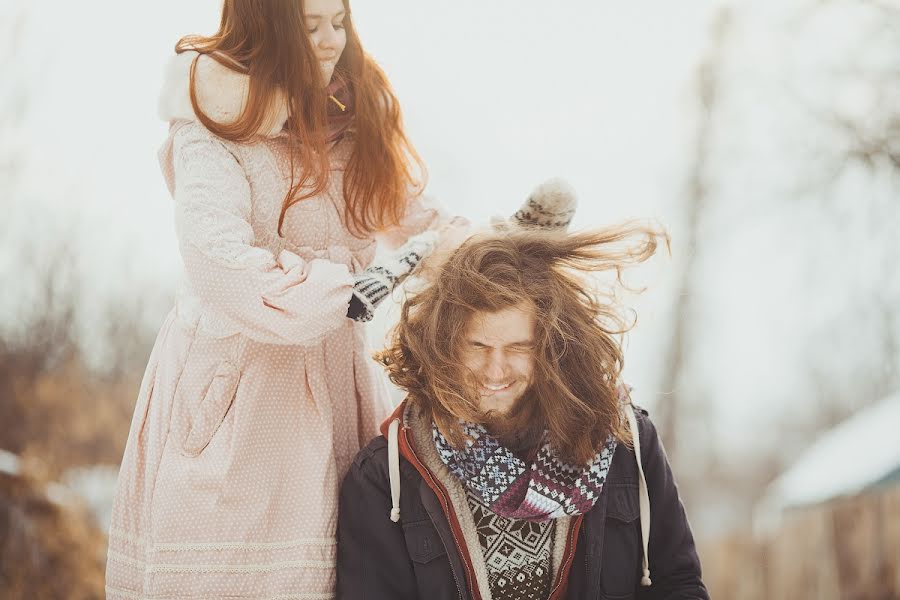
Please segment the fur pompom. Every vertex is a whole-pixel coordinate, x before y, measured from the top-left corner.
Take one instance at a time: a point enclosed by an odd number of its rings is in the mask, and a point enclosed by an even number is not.
[[[513,222],[522,227],[535,227],[547,229],[566,229],[574,216],[577,205],[577,198],[574,190],[571,185],[561,178],[553,178],[542,183],[535,188],[517,212],[512,217]]]

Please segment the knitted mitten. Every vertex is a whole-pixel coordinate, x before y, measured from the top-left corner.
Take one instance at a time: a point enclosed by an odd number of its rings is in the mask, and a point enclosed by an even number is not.
[[[366,322],[373,318],[376,307],[386,297],[413,271],[420,261],[430,254],[436,246],[438,235],[436,231],[427,231],[410,238],[404,245],[392,252],[378,258],[364,271],[354,276],[353,294],[350,301],[347,316],[355,321]]]
[[[555,178],[546,181],[536,187],[522,205],[511,218],[509,222],[520,227],[559,230],[566,230],[575,213],[577,202],[575,191],[567,182],[560,178]]]

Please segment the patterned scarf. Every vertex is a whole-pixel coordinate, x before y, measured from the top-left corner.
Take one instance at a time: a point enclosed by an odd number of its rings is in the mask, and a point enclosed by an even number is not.
[[[461,451],[453,448],[433,423],[432,430],[435,445],[442,460],[453,474],[494,513],[509,518],[540,522],[565,516],[582,514],[591,510],[598,499],[609,470],[617,441],[611,436],[589,465],[571,465],[563,462],[545,434],[543,442],[531,464],[520,459],[494,437],[481,424],[461,423],[464,433],[469,439]]]

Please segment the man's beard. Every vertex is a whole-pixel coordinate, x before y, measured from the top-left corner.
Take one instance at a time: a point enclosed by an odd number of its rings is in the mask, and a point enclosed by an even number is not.
[[[516,454],[527,453],[537,446],[542,440],[546,426],[542,410],[535,396],[533,389],[529,387],[508,412],[504,413],[492,410],[484,414],[484,424],[488,431],[494,436],[506,447]]]

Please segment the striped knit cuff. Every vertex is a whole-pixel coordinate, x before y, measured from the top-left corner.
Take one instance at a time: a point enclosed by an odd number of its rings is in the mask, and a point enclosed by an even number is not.
[[[355,321],[368,322],[374,317],[375,310],[380,302],[389,295],[393,287],[390,279],[380,273],[367,271],[355,276],[353,292],[348,309],[347,316]]]

